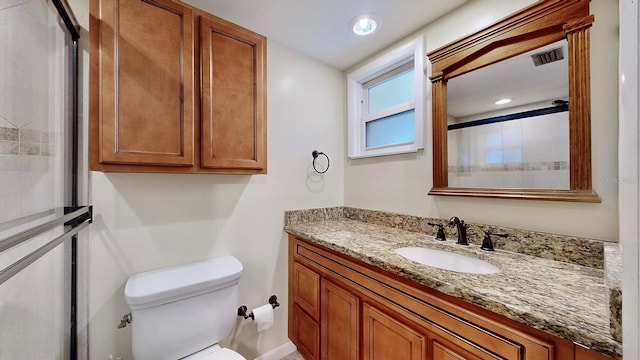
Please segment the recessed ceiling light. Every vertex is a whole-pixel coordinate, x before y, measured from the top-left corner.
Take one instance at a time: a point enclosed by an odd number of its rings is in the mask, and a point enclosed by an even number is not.
[[[355,34],[360,36],[372,34],[378,27],[379,23],[373,15],[368,14],[366,15],[362,15],[352,19],[350,22],[350,26],[352,30]]]
[[[513,100],[509,98],[502,98],[504,99],[500,99],[496,101],[495,102],[496,105],[501,105],[509,103]]]

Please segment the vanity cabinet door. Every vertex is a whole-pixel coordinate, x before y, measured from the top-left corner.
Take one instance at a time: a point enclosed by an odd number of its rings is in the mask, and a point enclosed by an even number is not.
[[[292,318],[290,322],[290,327],[289,332],[291,340],[296,346],[299,353],[307,360],[320,360],[320,329],[319,324],[301,309],[297,306],[294,305],[293,309],[290,315]]]
[[[91,133],[90,146],[92,170],[100,170],[101,164],[116,165],[121,164],[179,167],[192,167],[194,162],[194,23],[191,9],[177,2],[166,0],[91,0],[91,90]]]
[[[364,303],[362,311],[363,320],[362,323],[362,346],[363,360],[383,360],[387,359],[402,360],[421,360],[426,358],[426,337],[419,332],[392,317],[391,317],[367,303]]]
[[[431,342],[430,350],[431,348],[432,357],[429,359],[436,360],[467,360],[478,359],[477,357],[467,354],[463,356],[461,350],[455,349],[436,340]]]
[[[519,354],[514,357],[501,357],[493,354],[485,349],[481,348],[467,340],[453,336],[441,336],[430,334],[430,338],[428,344],[428,352],[432,355],[427,359],[432,360],[504,360],[502,359],[518,360],[522,359]]]
[[[360,301],[357,297],[326,279],[322,279],[321,284],[321,358],[323,360],[359,360],[359,313]]]
[[[293,301],[304,310],[316,321],[318,321],[320,316],[320,275],[297,262],[292,262],[292,275],[291,280]]]
[[[290,301],[289,308],[289,337],[306,360],[320,360],[320,326],[319,322],[320,318],[320,275],[307,267],[295,261],[290,261],[289,266],[289,297]]]

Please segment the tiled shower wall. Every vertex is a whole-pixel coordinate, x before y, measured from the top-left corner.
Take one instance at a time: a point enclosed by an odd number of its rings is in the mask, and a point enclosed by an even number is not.
[[[465,128],[449,131],[448,137],[449,143],[449,186],[458,187],[505,188],[569,189],[569,135],[568,112],[559,112],[551,114]]]
[[[20,129],[7,126],[0,121],[0,195],[3,200],[0,204],[0,222],[10,220],[57,207],[63,206],[63,190],[62,180],[63,162],[59,131],[47,131],[24,128]],[[50,121],[57,121],[53,117]],[[54,123],[47,127],[53,127]]]
[[[52,190],[60,184],[59,171],[56,167],[61,161],[55,157],[61,155],[57,133],[26,128],[20,129],[8,126],[0,119],[0,194],[3,198],[0,208],[0,223],[9,220],[42,211],[61,206],[62,194]]]

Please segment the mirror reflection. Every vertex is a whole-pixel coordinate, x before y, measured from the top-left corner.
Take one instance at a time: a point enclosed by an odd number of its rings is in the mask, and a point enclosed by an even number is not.
[[[569,133],[567,40],[557,42],[462,75],[449,79],[447,83],[448,151],[448,186],[467,188],[558,189],[565,190],[570,189],[569,174]]]

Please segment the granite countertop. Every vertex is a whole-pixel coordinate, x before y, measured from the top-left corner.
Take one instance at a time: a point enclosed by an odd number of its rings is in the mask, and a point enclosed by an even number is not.
[[[479,245],[464,246],[455,244],[455,239],[444,242],[436,241],[434,237],[428,234],[344,218],[313,221],[286,222],[285,231],[330,249],[476,305],[532,327],[584,346],[618,359],[622,358],[622,344],[614,340],[610,333],[608,297],[609,293],[603,269],[595,268],[528,255],[500,250],[493,252],[482,251]],[[501,269],[500,273],[479,275],[442,270],[412,261],[394,253],[394,249],[406,246],[423,246],[471,256],[487,261]]]

